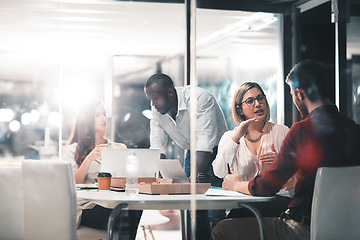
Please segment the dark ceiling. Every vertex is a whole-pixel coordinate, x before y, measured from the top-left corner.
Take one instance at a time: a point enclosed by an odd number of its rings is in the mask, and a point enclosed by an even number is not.
[[[214,9],[225,10],[236,10],[251,11],[268,12],[279,13],[283,13],[289,10],[292,3],[298,2],[300,0],[240,0],[242,1],[236,0],[220,0],[222,1],[216,0],[197,0],[196,3],[198,8]],[[165,3],[163,2],[172,3],[184,3],[184,0],[164,0],[166,1],[158,0],[132,0],[132,2],[154,2]]]

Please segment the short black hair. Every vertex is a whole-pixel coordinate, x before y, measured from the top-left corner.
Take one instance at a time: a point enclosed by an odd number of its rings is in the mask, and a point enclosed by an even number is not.
[[[172,80],[168,75],[161,73],[156,73],[158,74],[154,74],[146,81],[145,85],[145,89],[153,84],[157,83],[159,85],[164,89],[174,88],[174,84]]]
[[[301,89],[305,91],[307,98],[312,102],[318,102],[327,98],[328,98],[329,85],[328,80],[327,74],[324,66],[319,62],[315,60],[311,59],[307,59],[300,62],[294,66],[287,76],[286,80],[291,86],[293,90],[297,89]]]

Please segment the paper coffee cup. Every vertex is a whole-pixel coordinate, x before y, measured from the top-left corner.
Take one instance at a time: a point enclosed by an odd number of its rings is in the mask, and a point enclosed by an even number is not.
[[[98,186],[99,190],[104,191],[102,190],[108,191],[110,190],[111,178],[112,175],[110,173],[106,172],[99,172],[98,175]]]

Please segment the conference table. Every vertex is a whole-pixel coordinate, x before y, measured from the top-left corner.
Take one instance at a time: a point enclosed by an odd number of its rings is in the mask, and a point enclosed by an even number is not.
[[[226,195],[185,194],[158,195],[138,194],[135,198],[128,196],[125,192],[107,191],[95,191],[77,190],[77,196],[78,200],[92,201],[104,207],[113,209],[109,218],[107,232],[107,239],[113,239],[113,231],[116,219],[122,210],[144,210],[148,209],[163,210],[175,210],[177,209],[181,211],[181,225],[182,239],[187,240],[188,233],[187,232],[184,215],[186,211],[196,208],[196,210],[227,209],[246,207],[254,214],[258,221],[261,239],[264,239],[265,226],[261,215],[257,209],[248,203],[271,201],[275,199],[274,197],[260,197],[242,194]]]

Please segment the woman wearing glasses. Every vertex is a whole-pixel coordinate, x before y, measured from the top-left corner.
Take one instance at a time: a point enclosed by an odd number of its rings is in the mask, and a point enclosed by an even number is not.
[[[214,174],[219,177],[223,178],[232,171],[239,175],[243,181],[250,180],[255,176],[262,173],[273,161],[276,157],[285,136],[290,129],[286,126],[270,122],[270,109],[264,92],[258,83],[251,82],[246,82],[239,86],[234,95],[232,106],[232,113],[234,120],[238,125],[232,130],[225,132],[220,141],[218,147],[218,153],[213,163]],[[279,196],[274,206],[267,206],[268,204],[260,204],[256,206],[264,216],[271,216],[279,214],[286,209],[291,195],[288,189],[283,189],[280,194],[289,197],[283,197]],[[240,211],[236,215],[233,210],[228,216],[246,217],[249,216],[245,209]]]

